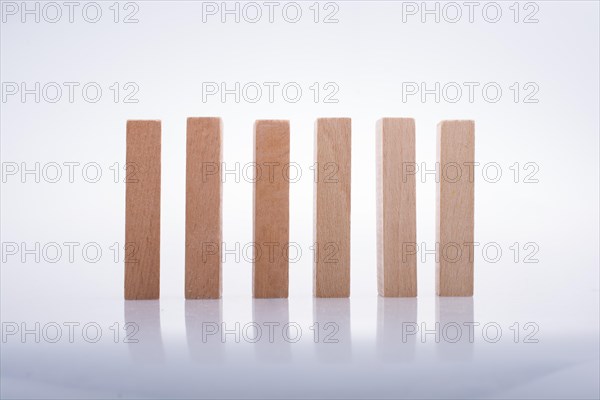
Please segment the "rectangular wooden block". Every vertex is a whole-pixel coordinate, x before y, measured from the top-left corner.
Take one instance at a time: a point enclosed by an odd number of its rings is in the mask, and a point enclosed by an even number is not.
[[[290,134],[289,121],[279,120],[262,120],[256,122],[254,128],[254,158],[256,165],[256,173],[254,185],[253,202],[254,213],[253,218],[254,229],[253,233],[254,251],[253,274],[253,297],[258,298],[288,298],[288,283],[289,263],[287,253],[289,242],[289,180],[283,170],[289,167],[290,157]]]
[[[186,171],[186,236],[185,259],[185,299],[217,299],[221,297],[222,289],[221,268],[222,218],[221,212],[222,198],[221,163],[222,159],[222,127],[220,118],[188,118],[187,124]]]
[[[416,170],[415,157],[415,123],[413,119],[405,118],[385,118],[377,121],[376,138],[377,188],[377,235],[378,289],[379,295],[389,297],[413,297],[417,295],[416,252],[416,193],[415,174]]]
[[[319,297],[350,297],[350,228],[351,194],[351,120],[347,118],[324,118],[317,120],[315,134],[315,160],[317,164],[317,176],[315,181],[314,230],[316,250],[314,260],[314,296]]]
[[[126,194],[125,273],[125,299],[129,300],[140,299],[158,299],[160,283],[160,200],[161,178],[161,122],[156,120],[139,120],[135,121],[127,121],[126,156]]]
[[[474,121],[442,121],[438,126],[437,142],[439,177],[437,185],[437,227],[436,287],[437,295],[442,296],[472,296],[474,281],[473,258],[474,228],[474,175],[473,171],[474,155]]]

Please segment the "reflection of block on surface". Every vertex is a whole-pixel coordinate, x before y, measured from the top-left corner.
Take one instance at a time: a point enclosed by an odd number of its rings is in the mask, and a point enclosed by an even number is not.
[[[403,362],[414,360],[416,351],[417,339],[421,333],[419,333],[420,327],[417,321],[417,298],[378,297],[377,302],[377,329],[376,344],[378,356],[383,360],[392,362],[399,361]]]
[[[225,353],[225,344],[222,338],[223,319],[222,314],[222,299],[208,299],[203,301],[189,300],[185,300],[185,324],[188,349],[191,357],[194,361],[202,363],[217,363],[223,360]]]
[[[161,122],[155,120],[127,121],[126,156],[126,212],[125,223],[126,227],[125,238],[125,299],[129,300],[140,299],[158,299],[160,283],[160,199],[161,177]]]
[[[253,227],[254,260],[253,265],[253,297],[258,298],[288,298],[289,265],[287,253],[289,244],[289,181],[288,172],[290,157],[290,134],[289,121],[279,120],[262,120],[256,122],[254,128],[254,158],[256,165],[253,199],[254,204]]]
[[[313,324],[311,328],[311,333],[317,355],[318,361],[338,363],[339,362],[346,363],[352,361],[352,339],[351,312],[350,299],[346,298],[313,298]]]
[[[414,297],[417,293],[416,255],[416,194],[415,175],[416,171],[415,156],[415,124],[413,119],[403,118],[385,118],[378,121],[376,132],[377,194],[377,239],[378,273],[378,291],[381,296],[394,297]]]
[[[438,146],[439,180],[437,186],[437,227],[436,291],[439,296],[472,296],[474,281],[473,261],[474,225],[474,121],[442,121],[438,126]]]
[[[131,357],[135,362],[146,363],[163,363],[165,359],[165,353],[162,339],[160,317],[160,303],[157,299],[150,301],[130,302],[128,301],[124,302],[124,320],[125,324],[121,332],[124,336],[121,340],[128,345]]]
[[[350,293],[350,222],[351,200],[351,120],[347,118],[326,118],[317,120],[315,135],[315,159],[317,170],[315,185],[314,233],[315,237],[314,278],[314,296],[319,297],[348,297]]]
[[[256,356],[260,361],[283,362],[288,362],[292,356],[292,344],[299,342],[302,338],[303,331],[296,322],[289,320],[289,306],[287,298],[283,299],[278,298],[274,299],[252,299],[252,322],[255,328],[249,328],[246,324],[245,333],[245,339],[253,344]]]
[[[478,333],[481,326],[477,327],[474,320],[474,306],[472,297],[436,297],[436,323],[438,324],[440,333],[440,340],[437,346],[437,354],[444,359],[466,361],[472,359],[474,350],[473,347]],[[490,329],[490,337],[494,336],[494,329]]]
[[[222,202],[221,162],[222,158],[222,135],[220,118],[187,118],[186,180],[186,232],[185,263],[185,299],[217,299],[221,297],[222,284],[221,275],[221,254],[222,232],[221,206]]]

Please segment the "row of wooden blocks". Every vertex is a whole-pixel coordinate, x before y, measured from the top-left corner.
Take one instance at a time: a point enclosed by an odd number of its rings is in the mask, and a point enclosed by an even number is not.
[[[379,295],[395,297],[411,297],[417,294],[417,252],[406,253],[406,244],[416,244],[416,189],[415,174],[403,174],[403,165],[415,165],[415,122],[408,118],[383,118],[376,123],[377,197],[377,270]],[[185,275],[185,299],[212,299],[221,297],[222,289],[222,182],[220,172],[215,173],[214,166],[220,166],[223,158],[221,118],[188,118],[187,123]],[[347,118],[325,118],[316,120],[315,139],[315,160],[318,169],[314,196],[314,239],[318,254],[324,247],[334,245],[336,257],[315,256],[314,261],[314,296],[319,297],[348,297],[350,292],[351,130],[351,120]],[[127,122],[127,165],[135,166],[135,175],[126,182],[126,245],[133,245],[133,256],[125,259],[125,299],[159,299],[160,268],[161,122],[156,120],[133,120]],[[474,217],[474,181],[464,174],[451,180],[437,179],[437,221],[436,246],[438,250],[448,243],[462,244],[473,243]],[[266,179],[255,179],[253,195],[253,244],[257,245],[270,243],[289,244],[289,181],[281,174],[272,174]],[[474,121],[443,121],[438,126],[437,156],[440,169],[448,165],[474,165]],[[290,128],[287,120],[259,120],[254,124],[254,162],[258,165],[290,165]],[[289,283],[289,260],[284,257],[253,257],[253,296],[257,298],[287,298]],[[436,259],[436,291],[439,296],[473,296],[473,261],[469,256],[453,260],[439,255]],[[332,165],[336,173],[330,180],[323,176],[326,167],[330,173]],[[206,243],[212,244],[210,254],[206,250]],[[212,167],[210,174],[204,169]]]

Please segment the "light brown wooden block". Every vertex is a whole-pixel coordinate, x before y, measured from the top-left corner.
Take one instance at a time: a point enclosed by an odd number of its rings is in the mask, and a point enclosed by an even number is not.
[[[158,299],[160,282],[160,200],[161,178],[161,122],[156,120],[127,121],[126,156],[127,165],[126,180],[126,194],[125,273],[125,299],[129,300],[140,299]]]
[[[413,119],[403,118],[385,118],[377,121],[376,138],[377,188],[377,221],[378,291],[381,296],[392,297],[413,297],[417,295],[416,254],[416,218],[415,151],[415,124]]]
[[[255,122],[254,131],[254,157],[257,172],[255,177],[253,198],[254,206],[253,222],[254,226],[253,237],[254,251],[253,274],[253,297],[258,298],[288,298],[288,288],[289,261],[286,255],[289,243],[289,181],[283,171],[289,166],[290,156],[290,138],[289,121],[279,120],[263,120]]]
[[[317,120],[315,134],[315,157],[317,165],[317,174],[315,182],[315,209],[314,228],[316,252],[314,259],[314,293],[316,297],[350,297],[350,233],[351,189],[351,120],[347,118],[324,118]]]
[[[442,121],[438,126],[437,144],[439,176],[437,187],[437,228],[436,287],[437,295],[442,296],[472,296],[474,280],[473,261],[474,226],[474,175],[473,171],[474,155],[474,121]]]
[[[222,197],[221,165],[222,157],[222,131],[220,118],[187,118],[186,192],[186,239],[185,262],[185,299],[217,299],[221,297],[222,290],[221,267],[222,219],[221,211]]]

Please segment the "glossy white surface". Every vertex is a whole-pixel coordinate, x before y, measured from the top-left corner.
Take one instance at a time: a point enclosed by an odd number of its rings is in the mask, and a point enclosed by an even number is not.
[[[421,299],[326,299],[254,300],[237,298],[221,301],[184,301],[174,300],[125,302],[90,299],[61,303],[51,300],[18,314],[3,309],[3,322],[24,320],[27,329],[35,331],[35,322],[40,321],[38,344],[34,332],[22,336],[22,326],[2,344],[2,394],[4,398],[111,398],[115,397],[194,398],[478,398],[598,398],[598,331],[581,329],[586,321],[578,316],[567,316],[557,325],[547,320],[510,306],[491,305],[485,312],[486,300],[425,297]],[[62,336],[54,343],[56,332],[53,322],[61,326]],[[71,344],[67,322],[77,322],[73,327]],[[515,322],[519,322],[519,337],[515,336]],[[96,326],[103,331],[94,344],[97,335]],[[461,327],[462,337],[457,337],[457,327]],[[130,323],[127,337],[123,326]],[[115,343],[115,322],[119,333]],[[474,336],[469,339],[469,325]],[[257,325],[263,335],[257,336]],[[84,324],[90,324],[85,334]]]

